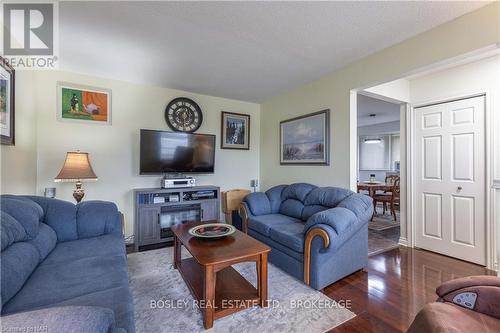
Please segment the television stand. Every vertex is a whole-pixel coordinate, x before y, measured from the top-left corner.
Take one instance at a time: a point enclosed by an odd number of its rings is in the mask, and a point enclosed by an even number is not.
[[[173,234],[169,228],[173,225],[196,221],[204,221],[219,220],[220,216],[220,188],[215,186],[192,186],[194,187],[172,188],[168,188],[162,189],[158,188],[134,189],[134,196],[135,213],[134,230],[135,237],[134,244],[135,251],[140,251],[143,246],[156,244],[169,243],[173,241]]]

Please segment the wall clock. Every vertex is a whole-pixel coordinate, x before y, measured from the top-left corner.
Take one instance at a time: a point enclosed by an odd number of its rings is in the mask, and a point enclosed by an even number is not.
[[[171,129],[175,131],[188,132],[194,132],[201,126],[203,119],[201,108],[192,100],[188,98],[183,97],[179,97],[172,100],[167,106],[165,112],[165,119],[168,125]]]

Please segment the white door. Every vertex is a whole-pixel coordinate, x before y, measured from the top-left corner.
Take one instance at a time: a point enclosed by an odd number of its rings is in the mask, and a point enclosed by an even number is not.
[[[415,146],[414,162],[415,198],[415,246],[479,264],[485,265],[486,259],[485,224],[485,102],[484,95],[450,102],[415,108]]]

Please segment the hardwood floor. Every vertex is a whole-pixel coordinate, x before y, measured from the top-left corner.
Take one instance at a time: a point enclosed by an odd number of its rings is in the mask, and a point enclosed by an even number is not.
[[[401,247],[370,257],[368,267],[364,270],[353,274],[325,288],[323,293],[335,300],[351,300],[351,309],[357,316],[344,324],[335,328],[329,332],[382,332],[386,333],[397,332],[405,332],[418,312],[425,304],[436,300],[435,290],[441,283],[455,278],[474,275],[495,275],[496,273],[480,266],[423,250]]]

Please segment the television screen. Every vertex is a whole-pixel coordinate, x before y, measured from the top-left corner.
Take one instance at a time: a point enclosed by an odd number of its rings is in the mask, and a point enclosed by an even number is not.
[[[215,151],[215,135],[197,134],[182,133],[141,129],[140,146],[140,174],[188,173],[214,173]]]

